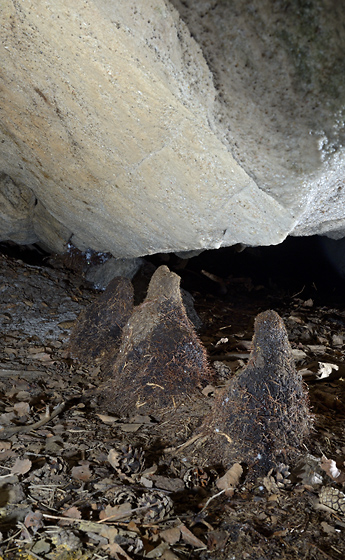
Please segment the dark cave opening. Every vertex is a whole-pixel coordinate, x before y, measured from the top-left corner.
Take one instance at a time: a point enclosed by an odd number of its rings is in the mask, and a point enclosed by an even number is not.
[[[241,285],[252,282],[251,290],[267,294],[290,298],[297,295],[304,300],[311,299],[320,305],[345,304],[345,249],[343,240],[336,241],[328,238],[317,236],[308,237],[289,237],[279,245],[254,247],[247,247],[239,251],[236,246],[212,250],[206,250],[199,255],[188,259],[183,259],[172,253],[157,254],[144,257],[147,262],[155,266],[165,264],[173,271],[181,276],[181,287],[192,292],[210,293],[223,299],[229,291],[236,292]],[[0,242],[0,252],[5,255],[22,261],[32,266],[51,266],[51,254],[37,244],[21,246],[11,242]],[[84,260],[90,263],[90,255],[78,252],[78,265]],[[95,253],[93,264],[99,264],[99,254]],[[68,258],[65,266],[70,267]]]
[[[289,237],[279,245],[272,246],[248,247],[238,253],[237,247],[230,247],[206,251],[184,263],[174,255],[155,255],[148,258],[156,265],[161,264],[162,260],[173,270],[182,276],[182,286],[188,290],[196,289],[200,291],[208,291],[221,297],[226,295],[228,291],[236,289],[237,284],[244,283],[247,278],[252,281],[254,289],[263,288],[266,294],[271,293],[285,297],[299,296],[303,301],[311,298],[319,304],[330,305],[334,303],[340,304],[344,301],[345,291],[345,277],[342,273],[342,256],[345,252],[342,240],[337,241],[317,236],[310,237]],[[213,275],[224,283],[218,282],[205,275],[203,271]]]

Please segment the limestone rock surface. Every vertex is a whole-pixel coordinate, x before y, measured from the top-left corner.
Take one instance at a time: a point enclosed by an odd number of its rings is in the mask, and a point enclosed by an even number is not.
[[[303,235],[322,233],[339,239],[345,233],[344,201],[345,73],[345,18],[341,6],[333,0],[277,2],[272,0],[192,1],[167,0],[109,1],[28,0],[24,2],[1,1],[0,51],[2,63],[0,74],[0,238],[28,244],[39,241],[52,250],[63,253],[68,242],[82,250],[108,251],[118,258],[135,257],[155,252],[194,251],[242,243],[249,245],[277,244],[290,234]]]

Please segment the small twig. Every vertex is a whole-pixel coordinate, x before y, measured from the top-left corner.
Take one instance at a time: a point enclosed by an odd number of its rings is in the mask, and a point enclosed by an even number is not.
[[[69,522],[79,522],[79,524],[82,520],[80,519],[63,516],[58,516],[47,514],[42,514],[44,518],[57,520],[61,520]]]
[[[105,518],[96,522],[96,524],[101,524],[111,519],[115,521],[115,520],[130,516],[134,513],[140,511],[159,505],[159,502],[155,502],[155,503],[144,506],[142,506],[121,512]]]
[[[204,506],[200,511],[200,513],[204,511],[208,506],[210,502],[214,499],[218,497],[224,493],[228,490],[230,489],[228,488],[226,489],[224,489],[209,498]]]
[[[5,544],[6,543],[11,541],[15,541],[16,537],[20,535],[22,531],[21,532],[21,528],[19,531],[5,540],[3,540],[1,541],[1,545]]]
[[[65,402],[63,402],[56,406],[56,407],[53,411],[50,416],[43,418],[37,422],[28,425],[5,428],[4,430],[0,431],[0,439],[7,439],[16,434],[21,433],[27,433],[37,429],[49,422],[59,414],[61,413],[65,406]]]
[[[321,553],[326,558],[330,560],[332,560],[332,557],[330,556],[321,549],[312,543],[308,543],[310,547],[312,547],[317,551]]]
[[[305,288],[305,284],[302,289],[298,292],[291,296],[291,300],[292,299],[296,297],[301,294],[304,290]]]
[[[202,438],[202,434],[197,434],[188,440],[184,443],[178,446],[174,447],[165,448],[164,452],[171,452],[179,450],[179,451],[182,450],[190,445],[194,444],[193,443],[201,438]],[[207,436],[204,436],[202,440],[198,443],[200,444],[205,440],[207,439]]]
[[[110,520],[116,521],[121,519],[125,517],[130,517],[134,513],[159,505],[159,502],[154,502],[156,503],[145,505],[147,506],[142,506],[124,511],[113,515],[100,520],[93,522],[97,525],[102,524]],[[80,519],[62,516],[58,516],[47,514],[43,514],[44,519],[45,518],[57,520],[63,520],[64,522],[77,523],[83,523],[85,520]]]

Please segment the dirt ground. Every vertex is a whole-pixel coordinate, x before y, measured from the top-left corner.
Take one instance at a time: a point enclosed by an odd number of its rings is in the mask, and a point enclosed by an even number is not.
[[[0,558],[35,560],[103,559],[136,560],[142,558],[219,560],[340,559],[345,557],[345,385],[344,343],[345,329],[344,299],[321,288],[313,275],[295,285],[282,277],[264,276],[242,268],[232,271],[207,259],[186,262],[171,256],[167,264],[182,276],[182,286],[193,294],[196,310],[203,324],[200,335],[217,374],[217,386],[208,388],[203,396],[203,406],[211,406],[217,388],[244,366],[248,360],[255,316],[265,309],[275,309],[284,320],[297,365],[308,387],[315,420],[312,437],[301,445],[300,456],[294,464],[282,464],[254,481],[247,476],[246,465],[233,478],[233,489],[225,492],[218,483],[226,470],[220,465],[196,466],[188,453],[188,443],[193,437],[194,422],[192,414],[160,420],[133,412],[132,418],[116,418],[97,408],[95,400],[84,397],[100,384],[102,369],[96,361],[89,367],[66,358],[66,348],[72,327],[79,313],[100,294],[84,281],[80,271],[66,267],[66,261],[55,259],[10,252],[4,245],[0,257],[0,320],[1,324],[0,371]],[[169,258],[157,257],[150,260],[152,267]],[[145,284],[143,277],[134,282],[137,287]]]

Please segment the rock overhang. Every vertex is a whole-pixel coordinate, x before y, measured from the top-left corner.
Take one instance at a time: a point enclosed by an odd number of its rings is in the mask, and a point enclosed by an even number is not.
[[[200,250],[242,243],[250,246],[278,244],[288,235],[326,234],[335,237],[344,236],[343,183],[344,90],[340,80],[342,39],[334,39],[331,32],[343,25],[340,13],[329,13],[330,1],[315,0],[302,14],[289,8],[282,23],[282,10],[276,6],[272,17],[271,2],[227,3],[213,2],[211,13],[203,14],[207,2],[195,2],[194,20],[190,19],[188,3],[174,2],[186,24],[168,1],[140,2],[134,7],[123,1],[113,4],[100,0],[70,4],[65,0],[53,2],[42,1],[14,5],[8,1],[3,6],[2,47],[3,51],[1,129],[1,238],[21,243],[39,241],[55,252],[64,252],[68,240],[82,250],[108,251],[117,257],[130,257],[159,252]],[[312,31],[317,23],[320,28],[319,36]],[[225,42],[225,21],[229,23]]]

